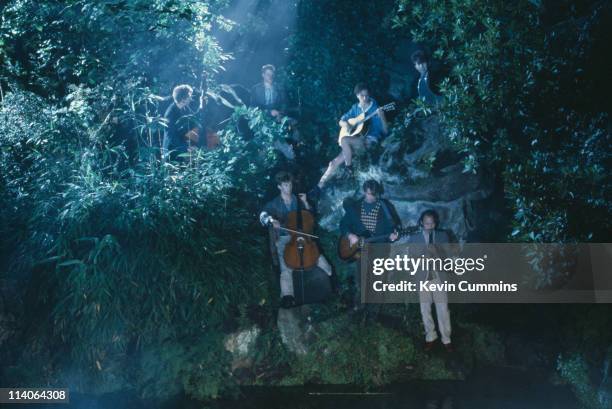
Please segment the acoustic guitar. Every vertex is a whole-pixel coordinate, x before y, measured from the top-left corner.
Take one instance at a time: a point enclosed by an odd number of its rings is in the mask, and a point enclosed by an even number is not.
[[[349,240],[348,234],[340,237],[337,247],[338,255],[341,260],[350,262],[358,260],[361,255],[361,250],[366,243],[373,242],[387,238],[388,238],[389,234],[373,236],[369,234],[362,236],[360,236],[357,242],[351,246]],[[398,239],[411,234],[418,230],[418,225],[397,230],[398,235]]]
[[[353,137],[361,135],[367,132],[366,122],[375,115],[377,115],[378,110],[374,110],[373,112],[366,116],[364,112],[357,116],[347,120],[349,126],[341,127],[339,134],[338,140],[338,144],[342,143],[341,142],[342,138],[347,137]],[[390,111],[395,109],[395,103],[393,102],[380,107],[378,108],[384,111]]]

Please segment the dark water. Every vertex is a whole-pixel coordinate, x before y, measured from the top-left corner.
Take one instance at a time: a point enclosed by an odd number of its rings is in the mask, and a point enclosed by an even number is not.
[[[206,403],[179,397],[165,402],[141,400],[131,394],[111,394],[98,397],[71,394],[71,404],[55,405],[10,405],[17,408],[110,409],[178,408],[193,409],[211,408],[238,409],[264,408],[269,409],[287,409],[291,408],[308,409],[462,409],[579,409],[579,405],[569,387],[552,385],[543,378],[523,372],[504,370],[487,370],[476,374],[464,381],[418,381],[365,391],[361,388],[346,386],[260,387],[243,387],[236,397]]]

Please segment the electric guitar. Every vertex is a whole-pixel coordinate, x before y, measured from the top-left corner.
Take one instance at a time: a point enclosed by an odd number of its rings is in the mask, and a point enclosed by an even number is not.
[[[343,137],[351,137],[358,136],[368,131],[365,125],[368,120],[378,113],[378,109],[366,116],[364,112],[357,116],[347,120],[349,126],[341,127],[339,134],[338,141],[339,145]],[[384,111],[390,111],[395,109],[395,103],[393,102],[380,107],[378,108]]]
[[[360,236],[357,242],[351,246],[349,239],[348,234],[340,237],[337,247],[339,258],[344,261],[357,261],[360,257],[361,250],[366,243],[373,242],[388,238],[389,234],[373,236],[369,234],[362,236]],[[418,226],[411,226],[409,227],[396,230],[398,234],[398,239],[411,234],[419,230]]]

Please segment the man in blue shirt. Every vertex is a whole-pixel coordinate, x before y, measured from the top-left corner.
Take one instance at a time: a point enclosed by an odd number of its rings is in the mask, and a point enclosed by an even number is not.
[[[367,130],[364,135],[362,134],[350,137],[349,136],[341,138],[340,143],[341,151],[339,155],[330,162],[327,169],[321,178],[318,185],[321,189],[332,176],[338,167],[344,162],[349,173],[352,173],[352,159],[353,153],[358,154],[380,142],[387,132],[387,122],[383,110],[379,108],[375,100],[369,96],[369,91],[367,85],[360,83],[354,87],[354,92],[358,100],[341,118],[339,122],[340,127],[345,128],[350,127],[348,120],[356,117],[365,112],[365,117],[374,112],[378,113],[366,123]]]

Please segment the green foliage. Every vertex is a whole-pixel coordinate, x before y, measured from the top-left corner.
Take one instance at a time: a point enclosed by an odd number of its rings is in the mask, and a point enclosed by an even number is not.
[[[218,397],[221,391],[228,389],[229,383],[227,368],[229,364],[229,355],[222,347],[221,333],[203,330],[199,336],[188,341],[183,339],[179,342],[169,342],[144,352],[138,372],[138,378],[142,398],[168,398],[183,391],[194,399],[203,400]]]
[[[244,306],[270,303],[268,265],[262,249],[266,247],[255,214],[268,187],[270,170],[279,159],[270,146],[283,134],[282,127],[255,109],[237,108],[223,133],[221,149],[195,152],[186,162],[161,163],[155,146],[164,130],[152,89],[168,89],[178,81],[197,83],[201,73],[214,74],[228,58],[210,34],[213,26],[227,30],[232,24],[218,14],[224,2],[169,2],[115,1],[66,4],[22,1],[3,6],[2,55],[7,59],[0,75],[10,86],[0,105],[0,213],[10,224],[2,224],[0,243],[4,275],[26,279],[27,307],[23,319],[31,325],[22,347],[24,364],[36,356],[50,365],[36,372],[14,374],[27,384],[56,383],[61,378],[79,390],[110,391],[130,385],[146,396],[182,389],[198,399],[218,395],[228,384],[227,360],[222,345],[222,326],[233,320]],[[237,131],[237,121],[244,117],[254,133],[247,141]],[[129,141],[136,141],[138,153],[129,152]]]
[[[595,409],[603,407],[598,403],[596,391],[588,376],[588,367],[583,358],[578,355],[571,355],[573,356],[566,357],[560,356],[557,363],[557,368],[562,378],[566,380],[572,387],[585,408],[591,408]]]
[[[320,325],[312,351],[301,357],[292,365],[293,373],[292,378],[299,383],[310,381],[327,384],[383,385],[390,382],[410,363],[415,359],[415,348],[411,339],[400,333],[375,323],[369,323],[358,325],[350,322],[350,318],[343,316],[327,321]]]
[[[374,3],[345,1],[335,2],[299,2],[296,31],[290,39],[289,52],[289,62],[285,72],[287,86],[294,99],[302,103],[304,134],[317,136],[312,142],[316,158],[322,158],[324,152],[328,158],[337,155],[338,151],[336,140],[338,129],[337,121],[356,101],[353,91],[354,86],[361,81],[368,84],[375,99],[386,90],[385,78],[380,74],[389,63],[395,46],[395,35],[390,29],[390,20],[393,2],[389,0]]]
[[[244,321],[247,306],[269,307],[273,294],[263,235],[255,217],[279,158],[270,146],[283,135],[282,127],[255,109],[237,108],[221,135],[221,149],[195,152],[186,162],[162,163],[156,158],[163,125],[154,93],[165,94],[178,82],[198,84],[204,71],[215,91],[215,75],[230,57],[217,45],[212,29],[232,29],[233,23],[220,16],[226,1],[115,0],[58,2],[23,0],[2,3],[0,31],[0,87],[0,218],[0,248],[2,277],[18,277],[26,290],[19,364],[2,374],[23,384],[75,385],[73,390],[107,392],[131,386],[149,398],[183,391],[198,399],[218,396],[231,385],[229,356],[222,347],[225,326]],[[580,10],[585,28],[574,31],[567,19],[554,24],[542,23],[542,11],[532,2],[398,1],[397,31],[390,32],[395,2],[299,2],[296,31],[289,44],[290,63],[282,73],[294,100],[302,102],[301,131],[316,154],[308,165],[314,169],[336,152],[337,118],[354,102],[353,85],[365,79],[374,92],[387,88],[381,72],[389,64],[398,39],[412,29],[413,38],[432,42],[438,59],[454,68],[442,88],[447,102],[441,113],[448,136],[465,156],[466,172],[493,168],[503,176],[505,189],[515,212],[513,239],[539,241],[606,240],[609,230],[609,147],[608,116],[588,100],[591,82],[581,81],[575,94],[572,79],[584,69],[591,34],[601,23],[596,7]],[[407,322],[412,336],[374,324],[355,325],[342,315],[320,325],[312,355],[294,358],[283,348],[276,330],[259,339],[254,364],[293,370],[287,383],[309,380],[330,383],[382,384],[395,380],[405,364],[415,364],[418,376],[434,380],[453,377],[439,357],[430,360],[416,351],[412,340],[421,337],[419,312],[401,307],[395,312]],[[580,396],[590,396],[585,372],[598,356],[574,357],[559,362],[561,374],[576,385]],[[504,352],[495,333],[474,326],[469,332],[485,363],[502,361]],[[567,343],[595,350],[610,339],[596,329],[611,326],[599,314],[581,328],[584,337]],[[255,134],[248,140],[236,131],[239,118],[246,119]],[[264,22],[253,20],[241,29],[262,31]],[[396,135],[407,150],[415,140],[401,139],[407,129],[398,129]],[[345,283],[352,273],[346,265],[336,271]],[[341,311],[340,305],[331,305],[329,315]],[[423,165],[430,168],[435,158],[425,158]],[[325,233],[327,249],[334,247]]]
[[[503,365],[505,361],[505,347],[500,334],[490,328],[482,325],[471,323],[461,323],[460,326],[466,333],[465,347],[459,347],[460,353],[464,353],[464,358],[466,362],[472,361],[475,365],[488,366]]]
[[[598,408],[606,406],[597,400],[596,389],[602,382],[604,376],[603,365],[609,359],[612,342],[612,333],[609,329],[612,325],[612,318],[609,305],[605,304],[597,305],[589,305],[571,306],[566,314],[566,321],[560,329],[559,338],[562,343],[562,351],[557,360],[557,370],[560,376],[573,387],[577,396],[586,407]]]
[[[270,146],[282,133],[281,126],[266,118],[260,111],[237,108],[221,136],[222,148],[208,152],[196,152],[185,163],[161,163],[156,150],[163,128],[153,91],[165,93],[177,82],[198,83],[203,72],[208,75],[211,89],[215,89],[214,75],[228,58],[211,34],[213,29],[231,29],[233,24],[219,14],[226,1],[135,1],[69,2],[69,3],[20,1],[1,6],[0,47],[5,63],[0,69],[4,97],[0,109],[0,215],[14,223],[2,225],[0,246],[5,274],[21,278],[29,274],[25,319],[32,328],[25,338],[24,359],[29,355],[51,362],[54,370],[19,375],[27,384],[57,381],[60,375],[89,390],[108,391],[129,384],[148,397],[165,390],[183,390],[198,399],[218,395],[227,381],[227,362],[222,346],[222,326],[234,319],[241,306],[270,302],[267,260],[261,250],[266,247],[254,215],[268,186],[270,170],[278,159]],[[246,118],[255,135],[247,141],[236,132],[238,119]],[[136,141],[136,155],[130,151],[129,141]],[[44,359],[41,354],[49,350],[55,353]],[[114,378],[123,373],[123,382]]]
[[[610,10],[604,2],[588,2],[579,7],[564,1],[550,6],[555,10],[544,9],[539,3],[526,0],[518,3],[499,1],[415,1],[399,0],[394,25],[430,47],[435,57],[451,68],[451,73],[440,86],[446,102],[441,114],[444,130],[459,152],[464,154],[465,172],[493,169],[502,174],[508,202],[515,212],[511,239],[519,241],[555,242],[580,241],[608,241],[610,229],[610,195],[609,158],[610,135],[608,128],[609,118],[601,103],[606,99],[596,84],[607,75],[597,69],[602,47],[598,42]],[[573,26],[577,20],[581,22],[580,30]]]
[[[106,1],[53,2],[47,1],[16,1],[4,7],[0,36],[4,43],[3,52],[8,59],[0,75],[26,81],[29,86],[48,94],[58,93],[62,95],[69,84],[100,85],[101,79],[105,86],[120,91],[126,83],[142,77],[160,77],[165,81],[171,81],[173,77],[194,78],[204,70],[210,73],[220,70],[220,64],[229,57],[223,53],[213,37],[209,34],[213,26],[227,27],[226,21],[217,15],[224,1],[184,1],[179,3],[167,0],[150,1],[134,0],[127,1],[110,0]]]
[[[19,247],[10,252],[12,275],[35,269],[28,293],[28,308],[24,319],[32,324],[31,339],[45,339],[46,345],[58,354],[52,357],[58,370],[69,370],[76,362],[83,371],[82,376],[102,379],[118,356],[125,358],[130,350],[179,349],[181,359],[191,362],[194,354],[206,369],[183,365],[179,378],[186,391],[200,397],[217,395],[223,382],[225,361],[207,353],[204,348],[220,348],[221,325],[233,316],[233,306],[267,303],[269,299],[268,267],[261,249],[266,247],[255,220],[258,201],[269,184],[268,173],[276,158],[271,141],[279,136],[280,126],[266,118],[257,110],[238,110],[233,117],[246,116],[254,130],[254,137],[246,142],[230,127],[222,134],[223,148],[213,151],[196,153],[189,163],[162,163],[156,160],[145,161],[127,169],[117,164],[123,154],[121,149],[90,141],[78,117],[68,110],[56,108],[27,93],[12,93],[7,96],[0,112],[2,153],[0,158],[3,211],[17,216],[18,224],[8,226],[2,248]],[[185,339],[203,339],[199,349],[181,349]],[[134,385],[144,388],[146,379],[135,378]],[[19,235],[23,241],[10,245],[9,240]],[[171,365],[162,359],[159,365]],[[158,382],[169,381],[162,376]]]

